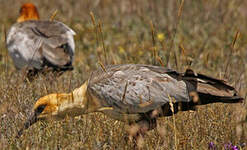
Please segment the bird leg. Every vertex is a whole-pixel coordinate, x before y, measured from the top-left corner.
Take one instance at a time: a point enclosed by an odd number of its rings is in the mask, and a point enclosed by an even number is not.
[[[142,136],[148,131],[153,129],[157,127],[156,119],[153,119],[149,120],[142,120],[136,123],[139,125],[139,131],[137,133],[137,137],[139,135],[140,136],[141,135]]]
[[[127,131],[129,135],[129,140],[134,142],[135,146],[139,147],[141,146],[140,144],[142,143],[143,137],[147,131],[151,130],[157,127],[157,123],[155,118],[151,119],[144,119],[137,122],[133,123],[130,124],[128,129],[127,130]]]

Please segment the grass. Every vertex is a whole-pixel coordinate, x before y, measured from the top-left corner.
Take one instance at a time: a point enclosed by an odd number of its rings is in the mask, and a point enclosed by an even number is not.
[[[127,136],[125,129],[125,124],[98,113],[71,118],[67,118],[61,121],[56,121],[51,120],[38,123],[25,132],[19,140],[14,138],[17,132],[30,112],[35,101],[42,96],[54,92],[67,92],[79,86],[90,76],[90,72],[102,66],[99,64],[118,64],[131,63],[152,64],[168,66],[179,71],[184,71],[188,67],[198,72],[229,81],[240,93],[245,98],[247,87],[247,53],[246,49],[247,43],[247,19],[246,2],[242,0],[214,1],[167,1],[132,0],[118,1],[109,0],[93,1],[87,0],[78,2],[71,0],[50,1],[46,0],[39,0],[33,1],[38,7],[42,19],[49,19],[57,9],[55,19],[63,22],[75,30],[76,51],[74,64],[75,68],[72,72],[67,72],[57,78],[51,74],[44,76],[40,75],[34,82],[23,82],[23,73],[16,71],[5,47],[5,32],[16,20],[20,6],[24,1],[7,0],[9,1],[1,1],[0,30],[0,149],[133,149],[133,144],[123,139]],[[199,107],[193,112],[181,112],[171,117],[160,118],[158,122],[158,128],[150,132],[145,136],[142,147],[144,149],[208,149],[208,143],[214,142],[218,149],[223,149],[225,143],[231,142],[236,145],[247,141],[247,125],[238,123],[246,117],[247,106],[246,102],[242,104],[213,104]]]

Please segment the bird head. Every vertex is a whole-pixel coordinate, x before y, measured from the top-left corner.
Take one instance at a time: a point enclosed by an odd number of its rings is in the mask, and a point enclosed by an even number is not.
[[[39,16],[38,11],[36,7],[36,6],[31,3],[25,3],[25,5],[24,3],[20,9],[20,15],[17,20],[17,22],[21,22],[29,20],[39,20]]]
[[[33,110],[31,114],[27,119],[27,120],[24,125],[24,126],[18,133],[17,137],[21,136],[23,131],[26,129],[27,129],[32,125],[38,121],[43,120],[49,117],[49,116],[52,117],[52,116],[57,114],[58,110],[58,99],[57,94],[51,94],[40,98],[41,99],[38,99],[33,108]]]
[[[34,105],[33,110],[31,114],[27,119],[28,120],[24,123],[24,127],[20,130],[19,131],[17,137],[19,137],[22,135],[23,131],[27,129],[32,125],[41,120],[46,120],[50,118],[57,120],[61,120],[62,119],[66,117],[64,116],[76,116],[91,112],[94,112],[95,110],[93,106],[97,106],[94,104],[88,103],[88,99],[86,95],[87,87],[87,81],[86,83],[81,86],[81,87],[74,90],[73,92],[69,93],[60,93],[50,94],[40,98],[37,101]],[[91,109],[88,108],[89,105]]]

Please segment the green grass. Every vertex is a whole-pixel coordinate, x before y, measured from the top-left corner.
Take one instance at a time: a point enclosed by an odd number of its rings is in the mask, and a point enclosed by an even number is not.
[[[131,0],[117,1],[109,0],[93,1],[87,0],[83,1],[63,0],[58,1],[38,0],[34,1],[38,8],[42,19],[48,19],[57,8],[58,13],[55,19],[63,22],[75,30],[76,51],[74,64],[75,68],[72,72],[67,72],[56,78],[51,74],[45,76],[41,75],[31,83],[23,82],[23,73],[16,71],[5,47],[4,40],[4,33],[15,21],[18,15],[19,8],[24,1],[4,0],[0,2],[0,127],[0,149],[133,149],[133,144],[125,140],[127,134],[125,130],[125,124],[98,113],[72,118],[68,118],[56,122],[52,120],[35,124],[29,129],[25,131],[22,137],[15,139],[16,134],[31,111],[33,105],[38,98],[53,92],[68,92],[79,86],[90,76],[90,72],[100,67],[99,62],[110,64],[137,63],[162,65],[153,56],[154,49],[164,66],[168,66],[182,72],[189,67],[198,72],[229,81],[240,93],[245,98],[247,87],[247,29],[247,4],[244,0],[212,1],[201,1],[197,0],[185,1],[181,7],[181,1],[167,0],[160,1],[156,0]],[[172,117],[161,118],[158,122],[159,127],[145,135],[143,149],[192,149],[208,149],[208,142],[214,142],[218,149],[222,149],[225,143],[231,142],[236,145],[247,140],[247,125],[238,123],[246,117],[247,106],[246,102],[242,104],[214,104],[198,107],[196,112],[181,112],[175,115],[175,131]],[[238,30],[240,34],[233,45],[235,37]],[[92,20],[90,13],[95,17],[95,26]],[[167,63],[168,52],[170,54],[169,63]],[[243,130],[236,133],[236,127]],[[174,136],[175,132],[177,139],[175,144]],[[181,17],[177,17],[179,10]],[[164,36],[164,40],[157,36]],[[97,27],[101,24],[101,30]]]

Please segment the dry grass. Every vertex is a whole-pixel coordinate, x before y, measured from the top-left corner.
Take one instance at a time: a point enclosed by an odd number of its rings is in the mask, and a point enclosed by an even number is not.
[[[117,64],[126,63],[162,64],[183,72],[188,66],[196,71],[227,80],[239,90],[241,95],[245,97],[247,89],[247,42],[247,10],[246,12],[247,2],[242,0],[214,1],[184,1],[132,0],[117,1],[109,0],[82,1],[64,0],[57,1],[39,0],[34,1],[39,8],[41,19],[49,19],[56,9],[58,11],[55,20],[63,21],[76,31],[76,53],[73,72],[68,72],[57,78],[50,74],[46,76],[42,76],[30,83],[22,81],[22,72],[16,72],[12,62],[7,53],[4,43],[5,31],[16,21],[20,5],[25,1],[1,0],[0,5],[0,95],[0,149],[132,149],[134,145],[125,140],[126,136],[125,127],[123,123],[113,120],[102,114],[93,114],[81,116],[77,118],[67,118],[62,121],[56,122],[51,120],[38,123],[25,132],[21,138],[15,139],[14,137],[29,113],[37,98],[52,92],[68,92],[82,84],[89,76],[91,71],[100,67],[99,63]],[[214,104],[198,107],[196,112],[181,112],[172,117],[161,118],[158,122],[158,128],[150,132],[145,136],[142,147],[144,149],[208,149],[208,142],[214,142],[218,149],[223,149],[225,143],[231,142],[236,145],[247,140],[247,125],[238,123],[245,117],[247,107],[246,102],[242,104]],[[176,143],[173,137],[176,132]],[[92,16],[95,18],[94,23],[92,23]],[[167,61],[169,55],[169,64]]]

